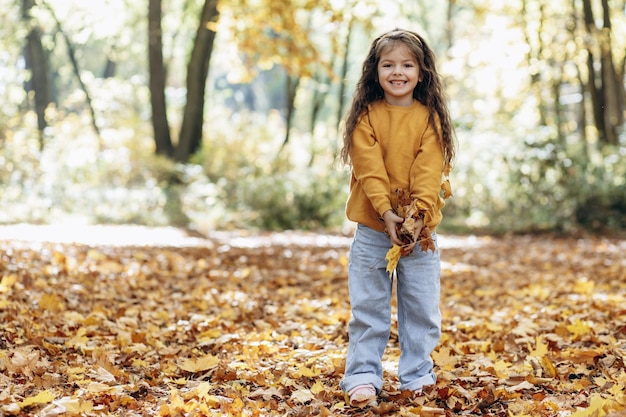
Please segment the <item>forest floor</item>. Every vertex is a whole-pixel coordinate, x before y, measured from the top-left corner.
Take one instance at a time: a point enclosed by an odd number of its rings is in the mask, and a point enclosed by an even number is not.
[[[192,236],[171,228],[151,229],[132,226],[98,226],[84,227],[15,225],[0,227],[0,416],[74,416],[111,415],[134,416],[438,416],[478,415],[489,416],[626,416],[626,240],[598,237],[556,237],[547,235],[491,237],[441,235],[443,337],[433,356],[439,381],[417,399],[399,391],[396,371],[399,349],[395,319],[384,359],[385,381],[377,406],[360,410],[348,407],[338,386],[343,374],[350,314],[346,275],[350,237],[305,232],[257,233],[236,231],[211,233],[208,237]]]

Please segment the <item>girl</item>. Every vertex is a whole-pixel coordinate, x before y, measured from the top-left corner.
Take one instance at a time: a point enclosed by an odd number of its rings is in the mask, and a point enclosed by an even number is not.
[[[385,267],[385,255],[393,245],[402,246],[402,256],[396,266],[398,327],[401,352],[398,367],[400,389],[421,393],[422,387],[436,383],[431,353],[439,341],[441,330],[441,316],[439,308],[440,284],[440,262],[435,230],[441,219],[443,178],[448,175],[455,152],[452,125],[441,82],[436,70],[434,54],[421,36],[411,31],[396,29],[380,36],[373,41],[362,68],[362,72],[345,125],[342,160],[352,168],[349,196],[346,207],[347,218],[357,223],[349,261],[349,287],[352,315],[349,325],[349,343],[345,372],[341,385],[351,406],[376,405],[376,397],[383,385],[382,357],[390,335],[392,283]],[[431,250],[423,249],[415,237],[409,244],[404,244],[398,231],[405,219],[397,215],[399,194],[409,195],[416,211],[410,223],[414,228],[412,236],[419,236],[423,229],[432,240]]]

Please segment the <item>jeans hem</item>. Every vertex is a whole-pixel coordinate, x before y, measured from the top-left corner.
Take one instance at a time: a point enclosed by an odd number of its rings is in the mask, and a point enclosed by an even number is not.
[[[353,374],[355,375],[348,376],[343,379],[340,384],[341,389],[345,392],[348,392],[354,388],[359,385],[369,384],[373,385],[376,390],[377,394],[381,392],[382,388],[383,382],[381,378],[373,374]]]
[[[429,385],[434,385],[436,382],[436,376],[433,372],[424,376],[405,384],[400,384],[399,390],[403,391],[404,390],[409,390],[413,391]]]

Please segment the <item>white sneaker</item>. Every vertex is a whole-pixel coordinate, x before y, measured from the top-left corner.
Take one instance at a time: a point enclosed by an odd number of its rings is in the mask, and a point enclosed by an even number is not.
[[[356,386],[347,393],[348,401],[349,405],[355,407],[362,408],[377,405],[376,395],[376,391],[375,387],[371,384],[364,384]]]

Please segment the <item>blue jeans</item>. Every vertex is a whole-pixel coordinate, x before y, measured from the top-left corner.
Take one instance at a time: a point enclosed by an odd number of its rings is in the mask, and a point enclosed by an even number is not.
[[[349,325],[349,344],[347,356],[345,374],[340,386],[346,392],[361,384],[372,384],[380,393],[383,383],[382,357],[390,336],[391,316],[392,281],[386,269],[387,263],[385,257],[392,244],[386,234],[358,224],[350,250],[348,280],[352,315]],[[423,252],[418,244],[410,255],[401,258],[397,266],[397,303],[399,340],[401,352],[398,367],[398,376],[401,390],[413,390],[436,383],[436,376],[433,371],[433,362],[430,355],[438,343],[441,335],[441,315],[439,307],[440,293],[440,263],[439,250]],[[433,238],[437,246],[437,237],[433,232]]]

